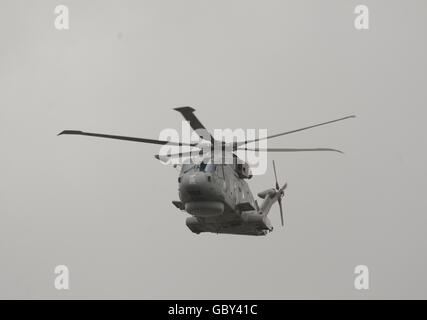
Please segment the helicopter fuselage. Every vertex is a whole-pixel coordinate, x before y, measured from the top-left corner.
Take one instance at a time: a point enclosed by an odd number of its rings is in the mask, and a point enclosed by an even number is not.
[[[263,215],[258,206],[246,181],[239,176],[235,169],[235,165],[223,164],[208,164],[203,166],[195,165],[184,165],[178,178],[179,186],[179,195],[181,202],[176,202],[177,207],[188,212],[192,216],[187,219],[186,223],[190,230],[196,233],[206,232],[251,235],[264,235],[273,229],[269,220],[266,215]]]

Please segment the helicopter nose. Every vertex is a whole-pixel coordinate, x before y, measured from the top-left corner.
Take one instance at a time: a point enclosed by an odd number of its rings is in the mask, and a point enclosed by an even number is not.
[[[179,189],[182,201],[202,200],[207,198],[208,199],[216,195],[215,188],[212,179],[213,179],[211,174],[202,172],[195,172],[197,173],[186,174],[180,177],[180,182]]]

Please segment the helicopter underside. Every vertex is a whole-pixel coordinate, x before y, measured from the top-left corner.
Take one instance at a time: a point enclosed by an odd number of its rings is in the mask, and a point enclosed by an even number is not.
[[[237,226],[233,226],[217,224],[203,224],[194,229],[189,226],[190,230],[195,233],[198,234],[205,232],[221,234],[249,235],[258,236],[263,236],[265,235],[270,231],[266,230],[260,230],[246,224],[241,225]]]
[[[262,236],[272,231],[271,225],[268,221],[269,228],[264,220],[265,219],[247,219],[247,216],[256,216],[260,217],[260,215],[253,213],[244,213],[242,214],[233,210],[225,210],[223,214],[215,216],[192,216],[187,218],[186,223],[187,227],[193,232],[197,234],[205,232],[214,233],[244,235],[249,235]]]

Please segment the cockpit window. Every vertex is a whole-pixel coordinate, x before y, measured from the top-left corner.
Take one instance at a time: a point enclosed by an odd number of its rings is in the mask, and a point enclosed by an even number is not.
[[[196,169],[196,165],[194,164],[183,164],[182,166],[181,173],[183,173],[183,174],[188,172],[193,171]]]
[[[216,165],[214,164],[205,164],[204,168],[203,169],[204,172],[214,172],[216,167]],[[202,168],[201,166],[201,170],[202,172]]]
[[[215,164],[207,164],[202,162],[202,163],[195,165],[197,164],[183,164],[182,166],[181,173],[183,174],[194,171],[211,172],[215,172],[216,166]]]

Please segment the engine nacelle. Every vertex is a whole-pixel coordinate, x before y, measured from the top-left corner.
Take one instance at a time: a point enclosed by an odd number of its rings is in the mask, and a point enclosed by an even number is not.
[[[251,179],[252,177],[252,173],[250,167],[247,163],[245,163],[239,164],[241,163],[237,164],[237,170],[236,170],[240,178],[245,179]]]

